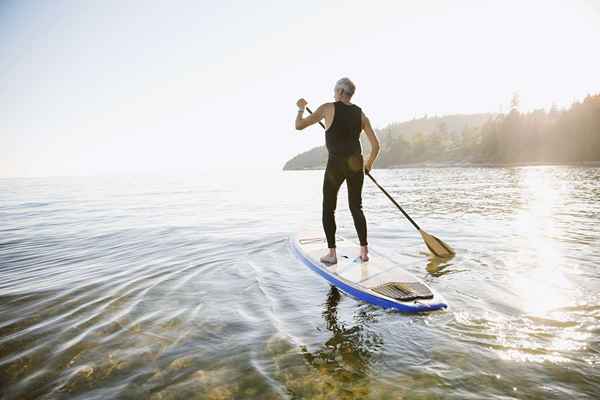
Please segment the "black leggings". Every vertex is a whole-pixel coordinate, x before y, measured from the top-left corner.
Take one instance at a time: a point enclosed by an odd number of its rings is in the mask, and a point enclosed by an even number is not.
[[[336,230],[335,213],[337,202],[337,196],[340,186],[345,180],[347,185],[349,205],[361,246],[367,246],[367,233],[366,220],[362,210],[362,189],[364,177],[363,159],[361,155],[347,156],[335,156],[330,154],[325,172],[323,187],[323,208],[322,221],[328,244],[328,248],[335,248],[335,234]]]

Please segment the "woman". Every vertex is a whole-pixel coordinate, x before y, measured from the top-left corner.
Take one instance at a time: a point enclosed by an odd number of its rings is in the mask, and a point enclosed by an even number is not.
[[[380,145],[368,119],[359,107],[351,103],[351,99],[355,91],[355,86],[349,78],[341,78],[334,87],[335,102],[323,104],[305,118],[303,117],[307,102],[302,98],[297,101],[298,111],[295,123],[296,130],[301,130],[324,119],[326,130],[326,145],[329,155],[323,183],[323,212],[322,219],[329,250],[327,254],[321,257],[321,262],[329,264],[337,264],[335,236],[336,228],[334,212],[336,208],[337,196],[341,184],[346,181],[348,190],[349,206],[360,243],[360,259],[364,262],[368,261],[368,249],[366,220],[362,210],[362,188],[364,180],[364,171],[371,170],[379,152]],[[362,130],[366,133],[371,145],[371,152],[367,161],[363,162],[361,145],[359,140]]]

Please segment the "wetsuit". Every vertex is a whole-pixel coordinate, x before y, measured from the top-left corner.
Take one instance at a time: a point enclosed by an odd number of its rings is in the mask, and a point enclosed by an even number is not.
[[[335,111],[333,122],[326,132],[326,145],[329,155],[323,183],[323,208],[322,221],[329,248],[336,248],[335,239],[336,225],[334,216],[337,202],[337,195],[342,182],[346,181],[348,192],[349,206],[361,246],[367,245],[367,233],[366,220],[362,210],[362,189],[364,178],[364,172],[362,151],[359,139],[362,128],[362,111],[357,105],[348,105],[339,101],[334,103]]]

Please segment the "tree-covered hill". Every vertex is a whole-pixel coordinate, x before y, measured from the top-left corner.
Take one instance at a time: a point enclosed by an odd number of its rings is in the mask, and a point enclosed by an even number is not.
[[[390,125],[377,131],[381,144],[381,153],[375,167],[388,168],[405,164],[426,163],[556,163],[590,161],[600,161],[600,95],[593,95],[575,103],[567,110],[559,110],[553,106],[550,111],[538,110],[522,114],[518,109],[518,98],[513,99],[512,110],[506,114],[451,115],[431,118],[427,117]],[[283,169],[311,169],[325,167],[327,150],[321,146],[298,155],[287,162]],[[363,153],[369,153],[368,144],[363,136]]]
[[[425,116],[421,118],[398,123],[393,123],[376,132],[382,143],[382,150],[376,166],[383,167],[392,165],[398,157],[402,158],[402,152],[407,149],[402,150],[397,147],[405,142],[413,142],[418,143],[430,135],[438,133],[449,138],[460,136],[466,130],[476,129],[492,118],[495,114],[482,114],[462,115],[458,114],[439,117],[431,117]],[[311,169],[324,168],[327,158],[327,151],[324,146],[319,146],[295,156],[285,164],[284,170]],[[368,152],[370,147],[363,134],[361,140],[364,152]],[[412,161],[407,159],[404,163]]]

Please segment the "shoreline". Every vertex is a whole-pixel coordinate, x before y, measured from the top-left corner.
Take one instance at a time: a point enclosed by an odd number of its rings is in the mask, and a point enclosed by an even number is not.
[[[600,167],[600,160],[598,161],[561,162],[524,162],[510,163],[488,162],[481,163],[465,162],[428,162],[416,163],[400,164],[383,167],[377,167],[374,169],[395,169],[418,168],[507,168],[516,167],[539,166],[568,166],[591,167]],[[283,168],[283,171],[300,171],[325,170],[325,165],[321,166],[302,168]]]

